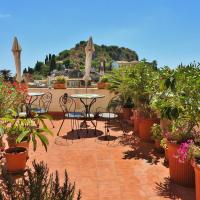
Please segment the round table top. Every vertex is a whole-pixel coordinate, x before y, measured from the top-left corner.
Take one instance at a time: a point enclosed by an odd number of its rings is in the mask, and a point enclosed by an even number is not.
[[[106,96],[105,95],[95,94],[72,94],[71,97],[73,98],[88,99],[102,98]]]
[[[44,95],[44,93],[38,92],[29,92],[28,95],[31,96],[40,96]]]

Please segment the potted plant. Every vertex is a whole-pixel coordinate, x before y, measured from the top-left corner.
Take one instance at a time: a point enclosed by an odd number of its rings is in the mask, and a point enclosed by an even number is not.
[[[112,74],[107,75],[107,77],[109,81],[109,85],[108,89],[116,95],[114,99],[112,101],[111,106],[115,107],[119,106],[122,108],[122,112],[123,118],[124,119],[127,121],[129,121],[131,117],[133,108],[134,108],[134,104],[132,94],[132,90],[127,83],[129,81],[130,81],[129,73],[124,69],[126,68],[120,68],[122,69],[112,71]]]
[[[104,89],[108,87],[109,85],[108,81],[108,77],[104,75],[104,76],[101,77],[99,82],[97,84],[97,88],[100,89]]]
[[[66,89],[66,85],[65,87],[66,83],[66,78],[63,76],[59,76],[55,78],[57,79],[56,80],[54,84],[54,89]]]
[[[134,66],[133,77],[134,81],[131,81],[129,86],[132,88],[132,93],[133,99],[136,109],[136,113],[137,119],[136,117],[134,126],[137,127],[140,138],[144,141],[149,142],[151,141],[151,127],[152,127],[154,123],[159,123],[159,120],[157,116],[157,113],[152,110],[150,104],[153,97],[158,88],[158,80],[159,74],[157,68],[156,70],[152,64],[153,63],[148,63],[145,61],[143,61]]]
[[[192,166],[194,167],[195,175],[195,183],[196,187],[195,185],[196,191],[196,200],[200,200],[200,145],[198,144],[192,144],[188,150],[188,152],[192,157],[193,158],[192,161]]]
[[[199,95],[200,88],[199,79],[200,75],[200,71],[199,66],[195,64],[190,65],[186,66],[179,65],[176,69],[167,71],[164,75],[162,74],[161,80],[160,94],[156,94],[157,98],[152,105],[156,105],[157,109],[160,114],[161,118],[169,120],[164,130],[164,136],[167,140],[168,153],[169,159],[169,163],[170,177],[172,181],[181,185],[188,186],[194,186],[194,171],[190,163],[190,159],[183,162],[178,155],[181,148],[187,146],[188,141],[193,142],[196,138],[196,127],[198,126],[200,119],[199,105],[200,93]]]
[[[190,160],[186,160],[185,162],[182,162],[179,155],[179,149],[188,142],[186,141],[191,141],[194,139],[193,135],[191,131],[188,132],[188,124],[185,122],[176,121],[175,123],[173,120],[172,125],[170,131],[165,133],[165,137],[167,138],[167,147],[169,163],[170,179],[174,182],[181,185],[189,187],[193,187],[194,185],[194,171],[190,163]]]
[[[46,133],[50,133],[48,134],[52,135],[51,131],[49,130],[43,120],[44,116],[39,116],[35,113],[33,118],[22,118],[24,119],[14,117],[14,111],[11,112],[13,113],[10,112],[5,116],[0,119],[0,132],[7,135],[7,139],[9,146],[9,148],[5,150],[6,166],[7,170],[11,172],[17,172],[22,171],[25,169],[27,157],[28,155],[28,149],[29,141],[32,141],[34,151],[36,150],[37,142],[37,138],[39,139],[47,151],[48,140],[45,134]]]
[[[161,145],[161,140],[163,139],[163,135],[162,130],[159,124],[155,124],[151,127],[152,137],[153,141],[154,139],[155,146],[158,151],[162,151],[163,149]]]

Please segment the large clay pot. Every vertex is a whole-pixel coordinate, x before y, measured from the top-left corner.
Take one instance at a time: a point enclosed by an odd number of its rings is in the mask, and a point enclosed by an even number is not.
[[[15,173],[24,171],[26,166],[27,156],[27,149],[23,147],[13,147],[5,150],[6,167],[9,172]]]
[[[132,112],[133,114],[131,118],[134,130],[134,133],[138,133],[139,129],[139,123],[141,116],[141,112],[139,110],[133,109]]]
[[[165,148],[165,160],[168,161],[169,159],[168,152],[168,148]]]
[[[128,120],[126,121],[130,120],[132,113],[132,108],[122,108],[123,114],[122,112],[123,119]]]
[[[195,185],[196,193],[196,200],[200,200],[200,165],[199,165],[194,161],[192,161],[192,166],[194,167],[195,175],[195,184],[196,186]]]
[[[151,142],[152,140],[152,139],[151,136],[152,138],[151,127],[152,127],[154,123],[158,123],[158,119],[154,118],[147,118],[149,119],[143,118],[145,119],[140,119],[139,124],[139,135],[141,139],[142,140],[146,142]]]
[[[193,187],[195,182],[194,170],[190,162],[191,161],[180,162],[176,155],[177,155],[177,151],[179,148],[181,146],[170,142],[167,143],[168,149],[169,167],[170,175],[170,179],[177,184],[188,187]]]
[[[65,84],[66,83],[54,83],[54,89],[66,89]]]

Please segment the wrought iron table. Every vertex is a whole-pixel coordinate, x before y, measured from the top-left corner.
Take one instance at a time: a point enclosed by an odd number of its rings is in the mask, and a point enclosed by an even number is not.
[[[40,97],[44,95],[44,93],[38,92],[29,92],[28,95],[29,98],[27,102],[27,113],[28,111],[27,115],[29,116],[30,112],[31,112],[31,108],[34,102]]]
[[[96,129],[97,123],[96,125],[93,121],[95,117],[94,114],[91,113],[91,109],[92,105],[96,102],[96,100],[100,98],[104,98],[105,96],[106,95],[93,94],[89,94],[85,93],[87,94],[73,94],[72,93],[71,98],[77,99],[81,99],[80,100],[83,105],[85,109],[85,112],[83,118],[83,123],[82,121],[81,126],[86,128],[88,134],[88,128],[87,121],[90,121],[95,128],[95,135],[96,133]]]

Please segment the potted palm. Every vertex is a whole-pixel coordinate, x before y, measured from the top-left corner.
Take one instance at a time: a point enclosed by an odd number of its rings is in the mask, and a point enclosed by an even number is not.
[[[127,81],[131,79],[129,77],[128,79],[128,74],[125,70],[125,68],[121,68],[121,69],[113,71],[112,76],[111,73],[108,77],[109,82],[109,86],[108,89],[116,95],[111,104],[111,106],[115,107],[120,106],[122,109],[122,113],[123,117],[126,121],[130,120],[130,118],[132,114],[132,109],[134,108],[134,104],[132,96],[132,91],[130,87],[128,86]]]
[[[54,85],[54,89],[66,89],[66,78],[63,76],[58,76],[55,81]]]
[[[52,135],[51,131],[48,129],[43,120],[44,116],[38,116],[36,113],[33,118],[28,118],[18,119],[13,116],[14,111],[11,112],[5,116],[0,119],[0,132],[7,135],[7,139],[9,148],[5,150],[6,166],[7,170],[11,172],[17,172],[22,171],[25,169],[27,157],[28,155],[28,150],[29,142],[32,141],[34,151],[36,150],[37,144],[37,138],[39,139],[47,151],[48,140],[45,134],[46,133],[50,133],[48,134]],[[42,123],[42,128],[41,126]]]

